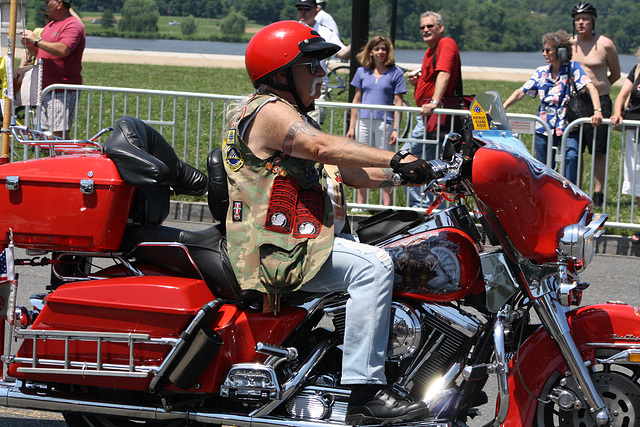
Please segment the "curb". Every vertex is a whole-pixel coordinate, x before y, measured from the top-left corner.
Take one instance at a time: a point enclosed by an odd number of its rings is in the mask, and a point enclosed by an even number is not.
[[[212,216],[207,203],[172,201],[170,203],[170,213],[167,220],[179,222],[204,223],[209,223],[213,224],[215,221]],[[628,236],[606,235],[602,235],[596,242],[596,254],[614,255],[640,257],[640,245],[632,243]]]

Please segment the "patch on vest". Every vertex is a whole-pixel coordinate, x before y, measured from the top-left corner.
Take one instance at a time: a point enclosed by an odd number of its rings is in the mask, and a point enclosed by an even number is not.
[[[234,172],[240,169],[244,164],[244,160],[241,152],[239,148],[234,144],[235,138],[235,129],[228,130],[228,132],[223,142],[223,152],[225,160],[229,169]]]
[[[296,238],[316,238],[320,233],[321,228],[322,208],[323,201],[322,194],[322,190],[318,187],[313,186],[310,190],[301,190],[298,197],[298,202],[296,206],[296,218],[293,236]]]
[[[301,190],[299,184],[295,179],[285,176],[277,176],[274,181],[267,211],[265,229],[271,231],[286,234],[293,232],[293,238],[315,238],[319,236],[322,227],[323,197],[321,188],[315,186],[307,190]]]
[[[232,218],[234,222],[242,221],[243,213],[243,202],[241,201],[235,201],[233,202],[232,213]]]

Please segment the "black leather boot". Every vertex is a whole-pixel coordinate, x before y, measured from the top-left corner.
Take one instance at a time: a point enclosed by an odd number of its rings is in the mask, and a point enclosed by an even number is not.
[[[353,385],[345,419],[346,424],[355,425],[382,424],[391,424],[419,419],[427,417],[429,412],[427,405],[423,401],[415,402],[411,402],[401,396],[389,386],[371,385]]]

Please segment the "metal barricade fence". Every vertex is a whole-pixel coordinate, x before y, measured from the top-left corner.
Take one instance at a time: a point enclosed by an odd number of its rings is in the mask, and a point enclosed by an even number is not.
[[[211,149],[221,145],[224,117],[231,103],[244,98],[239,96],[184,92],[80,85],[65,85],[57,84],[47,87],[43,92],[43,98],[54,91],[70,92],[74,91],[78,93],[68,137],[72,139],[87,139],[104,128],[114,126],[118,118],[127,115],[141,119],[158,130],[171,145],[181,159],[202,170],[206,169],[206,159]],[[38,156],[24,147],[22,154],[15,152],[19,148],[12,145],[11,159]],[[34,128],[39,122],[45,129],[50,127],[40,117],[40,112],[38,108]],[[108,134],[100,140],[103,144],[106,140]]]
[[[239,96],[171,91],[165,91],[81,85],[52,85],[45,89],[42,96],[51,91],[77,91],[78,95],[70,135],[74,139],[86,139],[98,132],[103,128],[113,126],[119,117],[128,115],[142,119],[160,132],[174,148],[180,158],[202,170],[206,169],[206,159],[211,149],[220,145],[222,141],[224,116],[232,103],[244,98]],[[436,156],[439,156],[440,144],[445,134],[453,129],[453,119],[449,128],[445,129],[439,127],[433,135],[414,133],[421,108],[404,106],[400,107],[329,102],[317,102],[317,106],[325,108],[327,113],[322,127],[325,132],[345,136],[349,123],[351,109],[372,109],[386,111],[401,111],[402,117],[398,142],[392,150],[396,151],[406,144],[420,144],[423,152],[429,146],[435,146]],[[611,149],[607,150],[606,197],[602,211],[607,212],[612,209],[606,205],[616,201],[616,215],[606,224],[611,227],[640,228],[640,220],[635,219],[635,208],[630,196],[622,195],[624,150],[620,150],[625,132],[611,132],[609,120],[604,120],[602,127],[607,127],[608,141]],[[523,140],[534,154],[534,136],[536,124],[545,127],[549,136],[553,133],[545,122],[535,115],[517,114],[507,114],[513,130],[523,136]],[[557,171],[564,172],[564,153],[566,149],[566,135],[578,126],[589,123],[589,118],[584,118],[570,124],[559,149],[553,147],[552,136],[548,137],[547,165],[553,166],[555,161]],[[348,207],[377,211],[387,209],[382,202],[382,196],[379,190],[368,190],[366,203],[357,203],[356,191],[349,191]],[[424,211],[426,206],[415,208],[409,207],[404,187],[392,189],[392,207]],[[40,154],[24,146],[22,155],[14,151],[18,148],[12,145],[11,159],[35,157]],[[589,167],[590,156],[586,156],[589,184],[582,187],[588,194],[592,194],[593,182],[593,161]],[[469,116],[470,112],[463,110],[439,109],[435,112],[440,115]],[[640,188],[640,171],[631,175],[632,183],[638,182]],[[628,121],[627,128],[640,123]],[[37,111],[36,124],[40,116]],[[581,146],[585,143],[580,136]]]
[[[393,152],[413,144],[419,145],[415,152],[425,158],[428,147],[432,147],[433,158],[438,158],[440,154],[441,143],[446,133],[453,131],[454,127],[454,119],[445,127],[440,127],[440,119],[435,132],[427,133],[425,127],[419,125],[421,108],[405,106],[400,107],[379,105],[370,105],[330,102],[316,102],[317,106],[327,109],[326,119],[327,123],[323,123],[323,130],[335,134],[347,134],[341,130],[349,129],[350,109],[384,111],[398,111],[402,113],[398,134],[398,142],[393,146],[387,148]],[[548,136],[552,134],[551,130],[546,122],[534,115],[518,114],[507,114],[513,128],[521,134],[533,135],[537,124],[546,128]],[[350,208],[358,210],[377,211],[389,208],[389,206],[384,206],[382,192],[378,190],[367,190],[365,202],[358,202],[356,192],[348,192]],[[410,206],[405,187],[392,188],[391,206],[424,211],[430,206],[421,198],[415,206]],[[433,113],[439,116],[464,117],[470,116],[470,112],[465,110],[440,108]],[[373,136],[370,132],[366,144],[376,146]],[[371,127],[374,121],[372,116],[363,120]],[[533,154],[533,137],[529,137],[528,145]],[[552,144],[549,143],[549,158],[551,162]],[[383,139],[387,140],[387,135],[383,133]],[[341,117],[341,122],[337,121],[336,117]]]
[[[640,125],[640,121],[625,120],[623,126],[619,130],[612,128],[610,119],[603,119],[602,124],[597,128],[599,132],[606,132],[606,151],[601,165],[604,169],[602,186],[603,202],[601,207],[595,207],[594,211],[609,214],[609,219],[606,224],[609,227],[635,229],[640,228],[640,222],[639,207],[634,200],[634,196],[640,197],[640,169],[635,165],[640,164],[640,155],[637,144]],[[597,160],[594,155],[596,142],[596,132],[593,132],[591,140],[586,139],[584,130],[586,126],[591,126],[590,118],[581,118],[569,124],[565,130],[556,157],[559,172],[564,174],[568,141],[570,136],[578,140],[578,180],[582,189],[592,197],[595,191],[595,184]]]

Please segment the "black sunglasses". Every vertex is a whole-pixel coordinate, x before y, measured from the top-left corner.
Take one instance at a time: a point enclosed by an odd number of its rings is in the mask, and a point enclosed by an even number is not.
[[[426,25],[421,25],[420,28],[422,30],[426,28],[430,30],[434,28],[434,27],[439,24],[430,24]]]
[[[300,11],[310,11],[311,9],[311,7],[307,6],[297,6],[297,10]]]
[[[315,76],[320,66],[320,61],[316,58],[312,58],[310,62],[302,63],[297,63],[293,65],[300,66],[304,66],[309,65],[310,67],[311,73]]]

